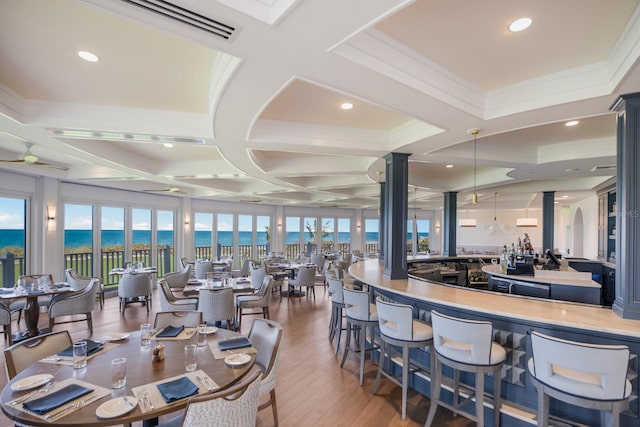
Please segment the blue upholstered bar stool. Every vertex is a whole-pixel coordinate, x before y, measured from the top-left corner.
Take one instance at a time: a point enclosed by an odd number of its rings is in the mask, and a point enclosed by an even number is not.
[[[632,387],[627,375],[630,352],[628,347],[623,345],[596,345],[565,340],[545,335],[534,331],[531,335],[532,352],[533,356],[528,362],[528,369],[538,393],[538,403],[537,416],[538,426],[548,427],[550,397],[578,406],[601,411],[601,425],[618,427],[620,414],[627,406]]]
[[[347,319],[346,338],[342,361],[340,366],[343,367],[350,348],[351,339],[352,333],[359,333],[359,342],[360,364],[359,372],[360,378],[360,385],[363,386],[364,368],[366,352],[380,348],[375,345],[375,328],[378,327],[378,318],[376,305],[369,302],[369,293],[367,292],[343,288],[343,294],[345,311]],[[371,345],[366,347],[366,333],[367,329],[371,329]]]
[[[433,343],[432,339],[433,335],[431,326],[413,318],[413,308],[409,305],[387,302],[378,297],[376,303],[381,342],[379,366],[373,391],[374,395],[378,388],[382,374],[383,375],[402,387],[402,419],[406,419],[406,408],[409,373],[421,370],[426,370],[426,368],[410,358],[410,349],[415,348],[430,347]],[[391,361],[392,345],[402,347],[402,372],[400,380],[391,372],[384,371],[384,362],[386,357]],[[431,360],[431,366],[433,366],[433,350],[430,348]]]
[[[506,357],[506,352],[503,347],[492,341],[493,329],[491,322],[462,319],[441,314],[436,311],[431,311],[431,320],[433,331],[433,345],[435,349],[436,359],[431,379],[431,403],[425,426],[431,426],[438,406],[443,406],[453,411],[454,415],[460,414],[475,421],[479,427],[484,427],[484,376],[488,373],[493,373],[494,379],[494,427],[499,426],[501,402],[500,394],[501,384],[501,370]],[[454,369],[453,406],[440,399],[442,380],[442,368],[443,364]],[[459,371],[475,373],[475,392],[462,402],[459,401]],[[472,401],[475,395],[475,415],[460,409]]]

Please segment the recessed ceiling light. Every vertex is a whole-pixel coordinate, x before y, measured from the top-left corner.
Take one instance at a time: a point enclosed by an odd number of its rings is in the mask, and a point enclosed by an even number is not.
[[[340,108],[344,110],[349,110],[354,108],[353,104],[348,102],[347,102],[340,104]]]
[[[172,148],[175,146],[171,143],[164,143],[163,146],[167,148]]]
[[[569,196],[567,195],[563,195],[562,198],[569,198]]]
[[[449,168],[453,168],[453,165],[452,164],[448,164],[444,167]]]
[[[509,25],[509,30],[512,32],[519,32],[524,30],[528,28],[532,23],[532,22],[531,18],[527,18],[525,17],[526,18],[521,18],[514,21]]]
[[[565,123],[565,126],[570,127],[575,126],[579,124],[579,121],[577,120],[573,120]]]
[[[99,61],[99,57],[95,54],[91,52],[87,51],[78,51],[78,56],[83,59],[89,62],[97,62]]]

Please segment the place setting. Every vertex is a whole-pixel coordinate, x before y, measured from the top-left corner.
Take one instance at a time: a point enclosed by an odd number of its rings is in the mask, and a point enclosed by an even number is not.
[[[158,329],[150,334],[150,339],[157,340],[187,340],[191,338],[196,332],[196,328],[186,327],[182,325],[180,326],[175,326],[169,325],[164,328]]]
[[[215,381],[208,376],[203,370],[196,370],[194,366],[194,370],[187,373],[142,386],[134,387],[132,391],[139,406],[144,414],[145,413],[166,406],[186,398],[201,394],[209,393],[219,388]]]
[[[122,343],[112,342],[95,341],[90,339],[84,339],[75,343],[63,350],[55,354],[51,355],[39,360],[40,362],[45,363],[74,366],[74,360],[78,358],[84,359],[82,363],[86,365],[86,361],[95,357],[120,345]],[[125,338],[121,338],[118,340],[109,340],[112,341],[118,341]]]
[[[237,367],[242,366],[251,361],[251,355],[257,353],[256,349],[252,345],[248,338],[244,337],[230,338],[224,338],[209,342],[208,345],[215,359],[224,359],[225,363],[226,364],[231,367]]]

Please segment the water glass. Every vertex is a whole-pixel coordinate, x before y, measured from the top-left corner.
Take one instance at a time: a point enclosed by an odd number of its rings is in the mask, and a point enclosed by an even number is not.
[[[185,368],[187,372],[191,372],[196,370],[197,366],[197,347],[195,344],[191,344],[184,347],[185,355]]]
[[[111,373],[112,389],[119,389],[125,387],[126,383],[126,358],[116,358],[111,361]]]
[[[146,347],[150,345],[151,341],[151,334],[152,328],[150,323],[143,323],[140,327],[141,345]]]
[[[73,344],[73,369],[81,369],[86,367],[87,361],[87,341],[79,341]]]
[[[206,331],[207,325],[205,324],[199,324],[197,328],[197,346],[199,347],[203,347],[207,345],[207,336]]]

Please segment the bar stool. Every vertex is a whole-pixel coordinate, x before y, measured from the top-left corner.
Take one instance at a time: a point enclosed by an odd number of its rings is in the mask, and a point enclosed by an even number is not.
[[[343,319],[345,306],[343,296],[343,284],[341,280],[335,279],[331,276],[327,276],[328,286],[328,291],[331,298],[331,313],[329,325],[329,338],[332,342],[337,333],[336,354],[338,353],[341,339],[341,333],[347,329],[343,327]]]
[[[503,347],[492,341],[493,329],[491,322],[485,321],[478,321],[456,318],[432,311],[431,316],[434,346],[436,355],[435,367],[432,373],[431,382],[431,404],[425,425],[427,427],[431,426],[438,406],[443,406],[453,411],[454,415],[460,414],[475,421],[479,427],[484,427],[484,376],[488,373],[493,373],[494,379],[494,427],[499,426],[501,402],[500,392],[501,386],[501,370],[506,357],[506,352]],[[454,369],[453,406],[439,399],[440,395],[442,380],[442,364]],[[459,371],[475,373],[475,392],[463,401],[459,401]],[[475,415],[460,409],[470,402],[474,396],[476,401],[475,410]]]
[[[378,297],[376,303],[381,342],[380,349],[380,357],[377,375],[373,390],[373,395],[377,391],[382,374],[393,382],[402,387],[402,419],[406,419],[406,408],[409,373],[427,369],[423,366],[416,361],[410,359],[410,348],[432,347],[433,341],[433,335],[432,328],[427,324],[413,319],[413,308],[409,305],[387,302]],[[383,368],[385,357],[391,358],[392,345],[402,347],[402,372],[400,380],[390,372],[385,372]],[[431,366],[433,366],[433,350],[430,348]]]
[[[360,385],[363,385],[365,357],[367,351],[378,349],[380,347],[375,345],[375,329],[378,325],[378,318],[376,305],[369,302],[369,296],[368,292],[348,289],[344,287],[343,291],[344,305],[347,318],[346,339],[342,361],[340,366],[343,367],[349,351],[351,338],[352,333],[359,332],[360,374]],[[371,331],[371,346],[366,347],[366,333],[368,327]]]
[[[623,345],[596,345],[565,340],[545,335],[535,331],[531,333],[532,357],[528,362],[528,369],[538,393],[538,405],[537,416],[538,426],[548,427],[549,409],[549,396],[570,404],[601,411],[601,425],[619,427],[620,413],[626,408],[632,387],[627,375],[630,352],[628,347]]]

